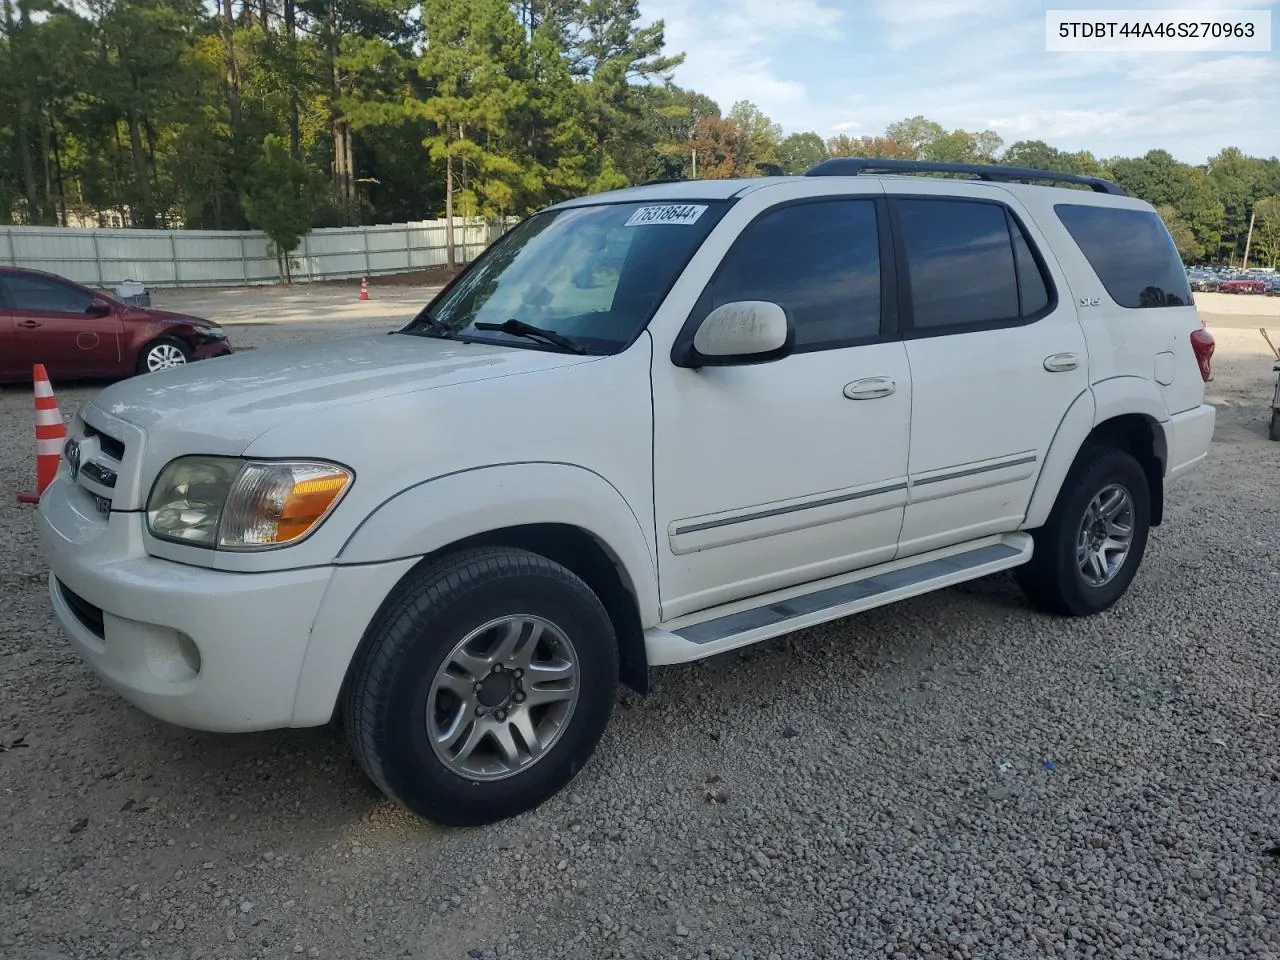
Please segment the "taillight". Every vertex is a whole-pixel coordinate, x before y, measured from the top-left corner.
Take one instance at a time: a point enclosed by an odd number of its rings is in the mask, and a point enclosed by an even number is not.
[[[1206,383],[1212,381],[1211,361],[1215,348],[1215,340],[1208,330],[1203,328],[1195,330],[1190,334],[1191,345],[1197,361],[1202,379]]]

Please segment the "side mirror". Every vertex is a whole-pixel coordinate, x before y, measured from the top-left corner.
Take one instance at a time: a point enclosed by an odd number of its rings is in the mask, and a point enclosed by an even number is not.
[[[672,362],[681,367],[726,366],[767,362],[783,358],[794,348],[794,327],[784,309],[778,304],[767,301],[738,301],[721,305],[710,312],[699,325],[690,343],[677,350]]]
[[[109,315],[112,311],[112,307],[110,303],[103,298],[94,296],[91,301],[85,312],[89,315],[99,317]]]

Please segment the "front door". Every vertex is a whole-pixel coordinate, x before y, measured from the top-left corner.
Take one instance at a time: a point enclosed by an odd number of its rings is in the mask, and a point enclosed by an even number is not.
[[[880,249],[888,230],[880,186],[871,180],[839,198],[804,196],[812,184],[768,187],[739,200],[708,240],[708,247],[729,246],[722,262],[712,253],[690,265],[709,274],[685,329],[724,302],[767,299],[784,307],[796,329],[796,351],[779,361],[740,366],[682,369],[669,362],[671,341],[658,326],[653,364],[655,496],[661,602],[664,619],[889,560],[894,554],[905,506],[911,382],[905,350],[894,329],[891,267]]]
[[[114,311],[102,317],[89,313],[93,294],[83,287],[39,274],[11,273],[0,276],[13,320],[17,362],[28,371],[34,363],[43,363],[52,378],[110,376],[122,372],[118,332],[121,321]]]
[[[912,378],[912,418],[909,465],[910,493],[899,549],[900,558],[991,534],[1015,531],[1022,522],[1050,443],[1068,409],[1089,388],[1087,344],[1062,273],[1027,216],[1005,190],[973,186],[973,193],[987,192],[990,199],[946,197],[946,184],[924,184],[892,200],[905,268],[907,297],[903,305],[903,329]]]

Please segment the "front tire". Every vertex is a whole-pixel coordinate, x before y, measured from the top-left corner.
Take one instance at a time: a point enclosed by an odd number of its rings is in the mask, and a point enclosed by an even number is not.
[[[1269,439],[1272,441],[1280,441],[1280,408],[1273,408],[1269,428]]]
[[[1034,548],[1032,560],[1014,571],[1019,583],[1033,605],[1049,613],[1068,616],[1085,616],[1098,613],[1114,605],[1128,589],[1142,561],[1149,533],[1151,497],[1146,474],[1134,456],[1114,448],[1092,447],[1083,450],[1065,481],[1045,526],[1033,532]]]
[[[164,337],[149,344],[140,352],[136,366],[138,375],[182,366],[192,361],[193,352],[186,344],[176,338]]]
[[[611,620],[597,596],[573,572],[535,553],[506,547],[464,550],[430,565],[400,587],[373,623],[348,681],[344,710],[350,742],[364,770],[383,793],[418,816],[448,826],[482,826],[535,808],[564,787],[588,761],[606,728],[613,709],[618,672],[617,644]]]

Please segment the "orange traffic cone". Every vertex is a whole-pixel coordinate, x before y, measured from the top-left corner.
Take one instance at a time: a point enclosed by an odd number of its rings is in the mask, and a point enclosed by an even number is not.
[[[36,465],[37,489],[33,492],[19,492],[18,502],[36,504],[56,475],[66,437],[66,428],[44,365],[36,363],[33,368],[36,447]]]
[[[359,300],[366,301],[370,299],[368,291],[367,278],[362,278],[359,297]]]

